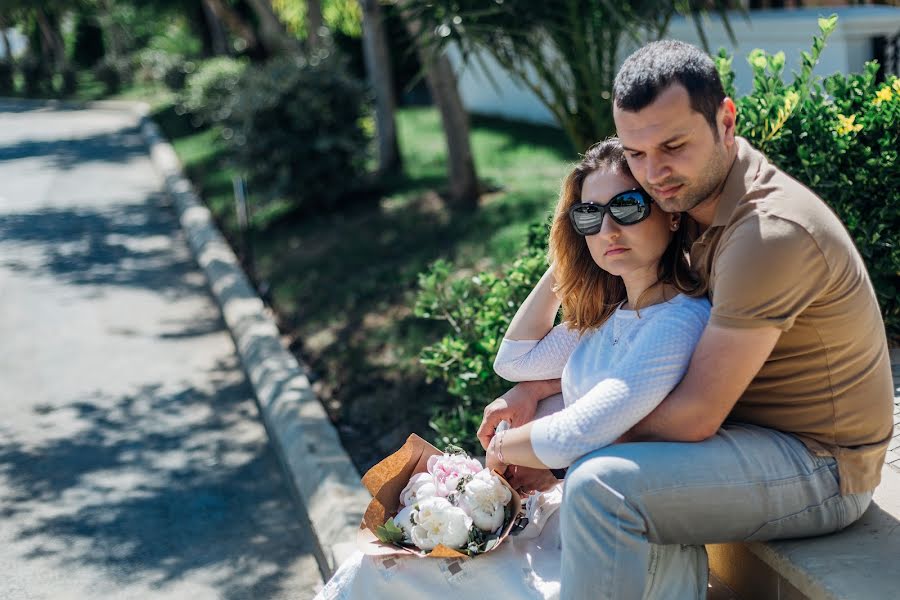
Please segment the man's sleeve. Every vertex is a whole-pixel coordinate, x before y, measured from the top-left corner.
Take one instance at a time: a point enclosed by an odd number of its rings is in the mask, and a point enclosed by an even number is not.
[[[713,264],[714,276],[711,292],[712,308],[710,323],[724,327],[738,328],[775,327],[784,331],[791,328],[797,316],[820,296],[829,284],[829,270],[823,254],[814,239],[807,230],[792,221],[766,214],[756,214],[735,225],[735,230],[726,233]]]

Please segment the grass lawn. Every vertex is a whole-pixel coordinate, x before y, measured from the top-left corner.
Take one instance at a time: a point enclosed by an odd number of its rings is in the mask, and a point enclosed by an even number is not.
[[[483,195],[480,209],[470,214],[450,213],[439,196],[446,184],[445,149],[439,117],[432,108],[409,108],[399,111],[398,124],[405,174],[386,182],[383,197],[332,215],[298,218],[255,210],[256,227],[250,236],[256,283],[270,298],[289,346],[315,373],[314,387],[338,426],[343,442],[362,471],[399,446],[411,431],[432,439],[427,422],[432,406],[447,399],[439,384],[427,384],[416,359],[420,349],[443,335],[441,324],[412,316],[418,274],[439,257],[453,261],[462,276],[475,270],[495,269],[511,261],[523,247],[528,223],[546,218],[555,203],[559,185],[575,156],[560,130],[488,118],[474,118],[471,137],[479,178],[497,191]],[[157,111],[154,116],[173,144],[190,177],[236,249],[243,247],[236,221],[231,179],[235,172],[226,162],[224,145],[216,130],[195,131],[169,107]]]

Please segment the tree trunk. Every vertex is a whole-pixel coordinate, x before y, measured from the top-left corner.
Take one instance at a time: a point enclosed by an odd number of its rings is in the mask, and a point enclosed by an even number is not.
[[[209,33],[213,54],[217,56],[221,56],[230,54],[230,49],[224,27],[221,21],[217,16],[215,12],[210,6],[211,0],[202,0],[201,5]]]
[[[306,0],[307,13],[306,13],[308,36],[307,42],[310,51],[316,51],[321,45],[320,31],[323,25],[323,18],[320,0]]]
[[[402,172],[402,162],[397,137],[395,114],[396,106],[391,65],[383,19],[379,0],[360,0],[363,17],[363,48],[366,67],[372,87],[375,93],[375,115],[378,145],[379,173]]]
[[[14,58],[12,54],[12,47],[9,40],[7,32],[7,26],[4,19],[0,18],[0,43],[2,43],[4,51],[3,55],[5,60],[11,65],[14,64]]]
[[[112,4],[111,0],[100,0],[99,4],[102,10],[98,11],[98,23],[103,30],[106,38],[104,46],[107,50],[107,52],[113,59],[117,59],[125,54],[125,50],[124,33],[111,17],[112,11]]]
[[[37,8],[35,14],[46,46],[52,55],[54,67],[58,72],[62,72],[66,69],[67,63],[65,52],[64,42],[58,27],[58,21],[50,15],[47,14],[43,8]]]
[[[440,111],[448,152],[449,201],[455,209],[472,210],[478,207],[478,183],[470,143],[468,115],[465,111],[458,91],[456,78],[451,65],[444,53],[436,57],[417,46],[417,53],[423,68],[426,81],[433,100]],[[413,41],[420,38],[421,23],[413,17],[408,9],[402,9],[401,14]]]
[[[254,12],[259,23],[259,35],[266,50],[272,54],[289,54],[299,52],[300,48],[297,40],[290,36],[275,13],[269,0],[246,0],[248,4]]]
[[[228,30],[242,40],[247,48],[253,48],[258,45],[258,41],[252,27],[244,21],[239,14],[232,9],[221,0],[202,0],[204,10],[204,14],[212,13],[220,25],[224,23]],[[213,31],[211,26],[210,31]]]

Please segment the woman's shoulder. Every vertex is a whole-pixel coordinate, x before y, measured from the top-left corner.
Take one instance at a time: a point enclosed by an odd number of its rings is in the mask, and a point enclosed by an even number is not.
[[[696,320],[700,320],[704,326],[709,317],[711,309],[711,305],[709,301],[705,296],[699,297],[691,297],[684,294],[679,294],[673,298],[659,305],[661,309],[655,313],[667,320],[674,318]]]
[[[692,297],[685,294],[678,294],[676,297],[669,301],[669,304],[680,305],[696,310],[700,310],[708,312],[711,308],[711,304],[706,295],[698,297]]]

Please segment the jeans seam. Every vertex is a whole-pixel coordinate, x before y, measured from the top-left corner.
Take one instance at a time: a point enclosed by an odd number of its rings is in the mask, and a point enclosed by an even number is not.
[[[772,487],[791,484],[804,479],[808,479],[819,474],[824,470],[829,469],[827,464],[817,468],[808,474],[796,475],[780,479],[765,481],[723,482],[711,484],[711,483],[698,484],[694,485],[690,484],[686,484],[677,486],[661,487],[642,491],[638,496],[653,495],[659,492],[669,492],[674,490],[715,487],[746,487],[758,485],[762,485],[766,487]]]
[[[617,571],[619,567],[618,560],[619,554],[619,546],[622,542],[620,533],[622,532],[621,524],[622,520],[620,514],[622,509],[625,505],[625,499],[620,499],[615,512],[615,532],[614,536],[615,542],[613,545],[613,551],[611,575],[607,582],[607,589],[612,589],[612,582],[617,581]]]
[[[833,500],[838,499],[837,506],[838,514],[838,528],[834,531],[839,531],[845,527],[846,519],[846,509],[842,496],[838,493],[834,495],[824,499],[820,503],[809,505],[800,510],[776,519],[772,519],[762,524],[750,534],[743,539],[745,542],[750,540],[755,536],[763,529],[775,523],[781,522],[792,518],[814,509],[820,509],[825,510],[826,505]]]

